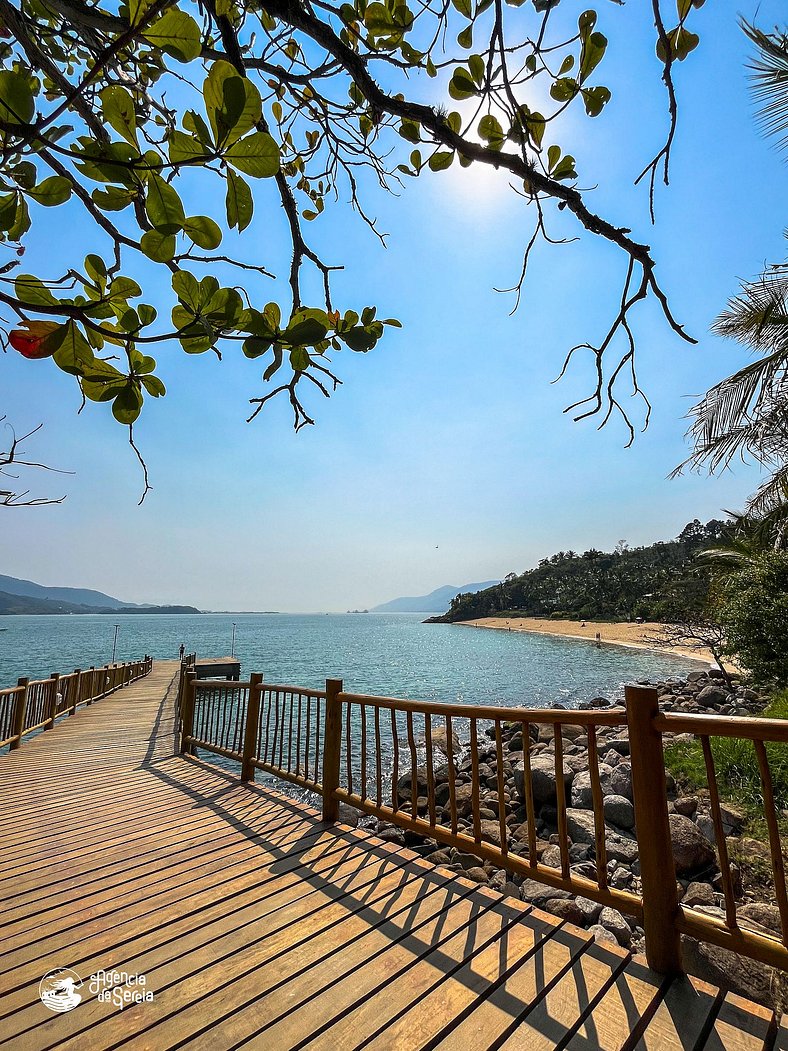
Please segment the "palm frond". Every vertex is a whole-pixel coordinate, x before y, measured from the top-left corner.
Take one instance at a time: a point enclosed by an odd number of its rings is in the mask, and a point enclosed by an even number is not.
[[[744,32],[755,45],[757,53],[749,65],[753,83],[753,94],[759,106],[758,121],[765,134],[776,138],[779,149],[788,149],[788,34],[776,32],[770,35],[742,19],[741,25]]]

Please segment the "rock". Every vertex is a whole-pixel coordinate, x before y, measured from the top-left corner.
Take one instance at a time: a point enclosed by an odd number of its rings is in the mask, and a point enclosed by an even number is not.
[[[584,925],[582,913],[574,900],[570,899],[550,899],[543,907],[546,911],[559,918],[580,927]]]
[[[478,866],[480,863],[479,858],[474,855],[467,853],[458,851],[455,861],[462,866],[462,868],[466,870]]]
[[[595,832],[594,815],[590,811],[572,808],[568,808],[566,812],[567,826],[567,832],[573,842],[593,845],[595,841]]]
[[[531,761],[531,779],[534,802],[538,805],[546,803],[554,803],[556,799],[556,775],[554,759],[546,755],[537,755]],[[524,763],[517,763],[514,768],[514,776],[518,794],[524,799],[524,775],[525,767]],[[564,783],[568,795],[570,790],[574,772],[564,763],[563,769]]]
[[[403,830],[395,827],[389,827],[391,828],[386,828],[377,833],[377,837],[387,842],[397,843],[404,846],[405,842],[405,835]]]
[[[490,842],[497,846],[501,846],[501,838],[500,825],[497,820],[481,820],[480,825],[481,837],[483,841]]]
[[[720,802],[720,812],[723,825],[723,829],[726,835],[736,834],[742,830],[747,821],[747,817],[744,811],[730,804]]]
[[[710,683],[698,692],[696,696],[696,700],[698,704],[705,708],[711,708],[720,705],[725,704],[728,698],[728,693],[725,688],[715,683]]]
[[[472,812],[472,806],[473,790],[471,784],[461,784],[456,787],[455,793],[455,797],[457,812],[459,816],[466,816]]]
[[[606,837],[606,852],[609,860],[630,865],[634,864],[638,858],[639,854],[637,842],[614,833],[608,833]]]
[[[502,892],[504,891],[508,881],[508,875],[506,871],[502,869],[498,869],[489,879],[489,885],[493,888]]]
[[[357,827],[361,816],[358,810],[340,801],[338,809],[338,818],[339,822],[352,827]]]
[[[682,951],[684,965],[688,972],[711,984],[720,986],[771,1008],[774,1004],[774,998],[771,986],[772,972],[770,968],[754,960],[740,956],[711,944],[698,942],[694,939],[684,936],[682,940]]]
[[[572,781],[571,800],[572,806],[576,808],[589,809],[593,806],[593,797],[590,772],[586,770],[581,770]],[[600,782],[603,794],[608,794],[611,790],[614,768],[606,764],[599,764]]]
[[[692,819],[698,808],[698,801],[696,797],[692,796],[680,797],[675,800],[674,807],[675,812]]]
[[[549,887],[539,882],[529,879],[525,879],[520,889],[520,895],[523,900],[537,907],[541,907],[548,901],[559,898],[564,899],[572,899],[575,897],[568,891]]]
[[[481,884],[488,884],[488,876],[484,869],[480,866],[474,866],[474,867],[467,869],[464,874],[465,876],[474,881]]]
[[[633,798],[631,764],[622,761],[612,769],[610,781],[610,788],[611,794],[622,796],[631,801]]]
[[[606,906],[602,908],[598,918],[598,922],[602,927],[613,935],[618,943],[624,947],[628,947],[631,941],[632,933],[630,928],[626,920],[621,913],[614,909]]]
[[[669,820],[673,849],[674,860],[677,874],[689,873],[710,865],[715,861],[715,853],[709,842],[695,823],[685,816],[673,813],[669,815]]]
[[[618,945],[618,941],[613,934],[600,924],[595,924],[588,928],[589,933],[593,935],[595,942],[603,944],[609,944]]]
[[[754,902],[743,905],[738,910],[738,916],[777,934],[781,934],[781,926],[779,910],[775,905]]]
[[[606,821],[621,828],[628,829],[633,829],[635,822],[634,808],[632,804],[626,797],[619,795],[611,795],[604,799],[604,814]]]
[[[682,899],[682,904],[689,907],[701,905],[712,906],[716,904],[716,897],[713,889],[709,884],[701,882],[691,882],[688,887]]]
[[[585,924],[592,924],[596,921],[602,909],[602,905],[588,898],[579,896],[575,902],[583,917]]]
[[[629,756],[630,752],[630,743],[628,738],[614,738],[607,741],[607,747],[609,751],[611,749],[623,756]]]
[[[426,860],[436,865],[449,865],[451,860],[448,850],[443,849],[439,849],[426,856]]]
[[[561,855],[559,846],[555,845],[551,845],[542,853],[541,862],[545,866],[556,869],[561,869]]]

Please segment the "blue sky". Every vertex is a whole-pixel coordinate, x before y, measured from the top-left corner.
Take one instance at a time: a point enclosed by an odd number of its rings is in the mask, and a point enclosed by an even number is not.
[[[139,509],[140,477],[123,432],[104,406],[90,406],[78,417],[79,398],[70,380],[50,364],[3,355],[3,407],[19,431],[46,422],[28,452],[75,474],[31,482],[69,498],[61,506],[1,511],[2,571],[48,584],[95,587],[131,601],[186,602],[208,609],[342,610],[525,569],[558,549],[610,548],[621,538],[633,545],[674,536],[688,520],[739,507],[759,479],[756,469],[743,467],[720,478],[689,476],[669,482],[668,473],[686,454],[684,416],[694,397],[746,360],[742,350],[709,335],[709,324],[742,279],[784,254],[785,163],[755,129],[744,69],[748,48],[735,17],[754,15],[757,7],[720,2],[707,5],[695,16],[702,46],[676,73],[681,113],[669,189],[657,188],[657,227],[649,227],[646,194],[631,183],[662,142],[666,125],[665,98],[642,4],[599,9],[612,43],[602,68],[614,97],[602,117],[565,124],[559,142],[576,154],[582,185],[599,184],[588,198],[594,209],[650,243],[675,314],[700,343],[693,348],[673,336],[651,303],[639,309],[636,328],[641,383],[654,406],[650,428],[625,450],[626,433],[616,422],[599,433],[593,420],[575,425],[561,410],[589,390],[590,375],[579,362],[563,382],[553,385],[567,347],[581,339],[600,337],[614,308],[624,267],[618,252],[586,235],[577,244],[538,251],[519,312],[510,318],[511,298],[492,291],[515,280],[534,216],[498,172],[455,169],[411,180],[396,199],[369,187],[366,203],[391,237],[384,251],[345,204],[329,208],[310,231],[328,260],[347,266],[335,283],[335,299],[342,307],[371,304],[404,323],[366,357],[343,351],[334,362],[344,384],[330,402],[311,401],[318,425],[293,435],[288,405],[274,403],[249,426],[247,400],[261,392],[260,367],[239,355],[187,357],[175,346],[158,354],[168,397],[147,406],[135,434],[150,467],[153,490]],[[96,248],[92,230],[65,208],[46,213],[24,263],[32,272],[49,266],[54,248],[67,261]],[[245,256],[285,270],[283,228],[276,210],[261,208],[241,244]],[[785,13],[774,0],[757,5],[759,25],[770,27]],[[208,196],[199,208],[219,217],[223,199]],[[554,229],[577,232],[564,218]]]

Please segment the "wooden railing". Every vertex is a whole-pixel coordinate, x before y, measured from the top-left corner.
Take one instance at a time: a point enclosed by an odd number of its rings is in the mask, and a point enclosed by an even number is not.
[[[80,706],[87,705],[148,674],[152,666],[152,658],[146,656],[140,661],[94,667],[84,670],[79,669],[67,674],[54,673],[47,679],[34,681],[22,676],[15,687],[0,689],[0,748],[7,746],[11,750],[17,749],[27,735],[36,731],[52,729],[59,717],[67,713],[73,715]]]
[[[625,687],[626,708],[599,710],[501,708],[414,701],[344,693],[341,680],[327,680],[325,691],[267,684],[255,673],[248,682],[202,681],[186,672],[181,707],[181,751],[193,752],[197,747],[240,762],[242,779],[253,780],[257,769],[320,794],[324,820],[336,821],[340,803],[544,884],[595,900],[633,917],[644,929],[648,964],[658,972],[673,973],[681,970],[680,934],[687,934],[783,969],[788,969],[788,905],[781,843],[765,741],[788,742],[788,724],[776,720],[660,714],[656,689],[642,686]],[[758,757],[782,936],[771,936],[748,929],[738,921],[710,740],[715,735],[752,740]],[[678,904],[662,735],[692,733],[702,741],[726,910],[724,920]],[[608,885],[608,840],[598,746],[598,732],[611,727],[628,733],[641,890],[638,894]],[[585,742],[592,800],[594,865],[579,872],[570,864],[564,767],[565,739]],[[539,730],[553,742],[550,755],[555,775],[555,816],[560,862],[556,867],[542,863],[537,852],[537,813],[532,780],[532,747]],[[512,772],[511,724],[522,733],[520,806],[525,820],[506,814],[507,782]],[[490,743],[490,765],[484,781],[496,795],[481,797],[482,740]],[[482,803],[498,814],[495,821],[482,818]],[[504,750],[504,726],[508,734],[509,750]]]

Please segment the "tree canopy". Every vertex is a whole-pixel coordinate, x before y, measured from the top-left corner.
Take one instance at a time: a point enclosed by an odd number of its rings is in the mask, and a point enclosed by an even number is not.
[[[603,80],[609,40],[626,50],[626,37],[615,37],[616,6],[581,11],[560,0],[229,0],[106,0],[0,0],[0,235],[8,258],[0,263],[0,290],[6,341],[26,358],[47,358],[76,379],[86,400],[109,403],[117,421],[132,428],[147,398],[166,394],[154,354],[176,342],[188,354],[237,351],[261,363],[263,384],[252,417],[276,394],[290,398],[296,429],[312,421],[305,388],[329,396],[339,381],[330,357],[341,348],[370,352],[396,319],[378,319],[375,305],[333,302],[330,265],[312,247],[308,229],[334,201],[348,198],[374,235],[381,236],[363,201],[368,179],[390,188],[428,171],[436,174],[452,165],[492,165],[533,210],[534,221],[514,290],[519,297],[532,250],[540,242],[554,242],[550,208],[571,213],[580,228],[608,241],[622,253],[622,286],[612,290],[609,328],[568,351],[564,371],[576,352],[591,355],[596,377],[589,396],[569,408],[580,418],[598,413],[604,423],[616,411],[635,435],[618,387],[639,395],[631,312],[646,297],[655,297],[671,330],[689,340],[671,311],[648,245],[592,209],[586,188],[604,179],[604,172],[577,172],[570,139],[572,122],[599,118],[611,96]],[[655,155],[640,174],[652,206],[656,179],[667,181],[677,115],[673,70],[699,43],[692,25],[702,0],[651,0],[641,16],[654,26],[655,74],[665,83],[666,126],[655,130]],[[267,259],[253,265],[224,253],[227,231],[244,232],[259,208],[283,209],[292,245],[287,302],[266,302]],[[86,218],[72,244],[60,245],[47,273],[25,273],[25,245],[47,235],[42,208],[78,207]],[[158,317],[151,289],[171,289],[170,316]],[[196,186],[213,214],[186,214]],[[435,96],[435,84],[447,84],[445,107],[421,101]],[[323,292],[314,302],[315,274]]]

